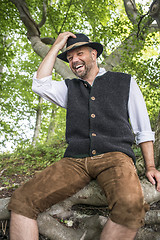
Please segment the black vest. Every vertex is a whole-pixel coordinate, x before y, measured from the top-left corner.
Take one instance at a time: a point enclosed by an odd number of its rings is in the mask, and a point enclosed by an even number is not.
[[[131,147],[134,139],[129,122],[128,113],[128,102],[131,76],[127,74],[107,71],[104,75],[95,78],[92,88],[88,82],[78,79],[66,79],[65,81],[68,88],[68,97],[66,123],[66,138],[68,145],[64,157],[83,157],[92,156],[104,153],[118,151],[126,154],[135,160],[135,156]]]

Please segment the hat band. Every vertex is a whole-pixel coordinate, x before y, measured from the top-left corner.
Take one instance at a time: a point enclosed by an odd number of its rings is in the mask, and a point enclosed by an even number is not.
[[[67,51],[71,49],[76,46],[76,47],[81,46],[87,44],[89,44],[89,42],[78,42],[74,44],[73,44],[66,48],[66,52]]]

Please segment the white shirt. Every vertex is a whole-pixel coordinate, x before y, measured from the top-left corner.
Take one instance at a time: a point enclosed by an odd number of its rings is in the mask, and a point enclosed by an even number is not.
[[[143,142],[150,141],[154,141],[155,139],[155,134],[151,129],[151,127],[145,102],[142,94],[136,82],[133,77],[131,77],[130,88],[128,105],[128,109],[129,117],[131,125],[133,132],[135,135],[136,144],[139,144]],[[37,73],[35,73],[33,77],[33,79],[32,90],[39,95],[47,100],[61,107],[66,108],[67,106],[67,101],[68,89],[66,85],[64,80],[62,81],[58,81],[52,80],[52,75],[39,79],[36,78]],[[99,72],[97,76],[103,75],[106,71],[104,68],[100,68]]]

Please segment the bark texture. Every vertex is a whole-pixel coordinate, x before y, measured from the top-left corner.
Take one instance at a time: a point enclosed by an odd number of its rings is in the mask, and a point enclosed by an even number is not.
[[[36,122],[34,132],[33,139],[32,143],[34,147],[35,146],[37,141],[38,141],[39,137],[39,136],[41,125],[42,112],[41,105],[43,102],[43,98],[41,97],[39,97],[39,102],[36,112]]]
[[[95,240],[99,239],[100,234],[107,220],[109,212],[108,211],[106,198],[103,192],[99,186],[96,181],[92,181],[92,182],[80,191],[71,197],[62,202],[54,205],[44,213],[39,214],[38,219],[38,224],[40,233],[46,237],[52,240],[78,240],[82,239],[87,240],[91,239]],[[156,191],[155,186],[151,185],[145,178],[141,182],[142,188],[144,193],[145,201],[149,203],[160,201],[160,193]],[[151,225],[160,223],[160,211],[155,210],[151,210],[146,214],[145,223]],[[10,214],[7,209],[9,198],[5,199],[0,199],[0,220],[5,220],[10,218]],[[147,228],[147,229],[142,228],[139,231],[136,239],[152,239],[147,237],[149,236],[157,240],[160,235],[159,233],[155,233]],[[83,205],[87,205],[94,209],[95,213],[90,215],[77,211],[79,204]],[[99,207],[103,208],[103,212],[105,209],[105,216],[99,213]]]

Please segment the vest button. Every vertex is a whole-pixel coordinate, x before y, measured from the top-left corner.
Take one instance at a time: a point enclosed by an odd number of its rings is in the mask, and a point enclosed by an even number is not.
[[[93,100],[94,102],[95,99],[94,95],[93,97],[92,95],[91,100]]]
[[[87,89],[88,85],[85,83],[84,84],[84,85]]]
[[[95,114],[91,114],[91,117],[94,118],[95,118]]]
[[[92,150],[92,154],[95,155],[96,154],[96,150]]]
[[[95,133],[90,134],[93,136],[97,136],[97,134]]]

